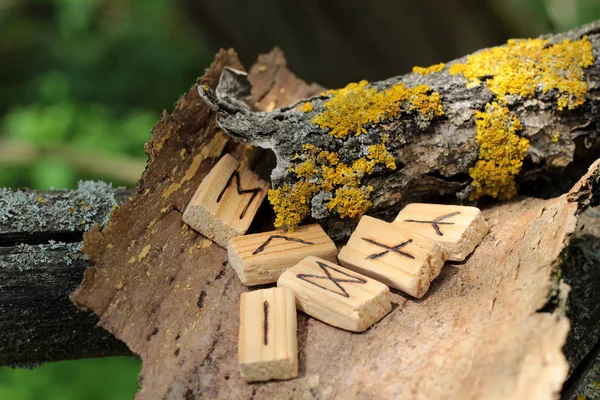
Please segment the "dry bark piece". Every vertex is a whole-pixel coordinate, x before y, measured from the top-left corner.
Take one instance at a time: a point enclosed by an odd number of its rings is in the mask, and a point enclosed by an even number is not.
[[[335,264],[313,256],[308,256],[293,267],[286,270],[279,278],[277,283],[278,287],[285,287],[290,289],[294,292],[298,309],[313,317],[330,325],[354,332],[363,332],[386,315],[391,309],[388,287],[376,281]]]
[[[239,358],[241,377],[247,382],[265,381],[273,379],[284,380],[298,377],[297,322],[295,301],[293,292],[285,288],[270,288],[241,294],[240,309]]]
[[[357,228],[339,254],[340,263],[345,267],[370,277],[417,298],[421,298],[428,290],[431,282],[439,275],[446,258],[445,250],[436,242],[408,231],[397,226],[365,215],[360,221]]]
[[[230,268],[223,267],[226,251],[182,225],[180,210],[184,209],[200,182],[224,151],[251,162],[262,155],[232,142],[215,127],[212,114],[193,90],[181,98],[172,114],[166,115],[153,130],[153,140],[146,146],[151,160],[133,199],[114,214],[107,228],[87,233],[85,250],[94,266],[86,271],[83,284],[72,297],[77,303],[93,310],[100,318],[99,325],[112,332],[143,359],[139,399],[259,398],[280,399],[310,394],[322,399],[341,398],[555,398],[566,376],[567,365],[561,351],[570,325],[564,315],[565,288],[556,274],[563,262],[562,253],[574,229],[578,213],[586,206],[597,203],[600,178],[597,163],[568,194],[547,200],[524,198],[482,210],[491,230],[469,259],[459,265],[447,265],[421,301],[410,301],[396,291],[389,294],[395,307],[388,316],[359,336],[298,315],[299,361],[298,379],[249,386],[240,378],[237,352],[239,297],[246,290]],[[271,101],[293,92],[297,99],[320,93],[303,84],[287,70],[280,51],[261,57],[260,68],[252,67],[249,80],[261,83],[260,95]],[[232,52],[221,52],[199,83],[214,87],[224,64],[241,69]],[[435,182],[436,199],[449,193]],[[572,119],[587,118],[585,113],[574,113]],[[413,168],[429,166],[416,163]],[[253,95],[252,104],[260,101]]]
[[[288,268],[293,266],[306,257],[312,255],[329,261],[336,262],[337,250],[335,244],[326,234],[320,225],[314,224],[299,227],[294,231],[279,230],[236,237],[230,240],[227,248],[229,264],[236,272],[243,285],[250,286],[276,282],[280,275]]]
[[[242,235],[247,231],[262,202],[267,194],[269,184],[263,180],[233,157],[226,153],[219,161],[200,184],[182,216],[183,221],[195,230],[225,248],[231,238]]]
[[[445,248],[448,255],[448,259],[452,261],[463,261],[476,247],[487,233],[489,228],[479,209],[475,207],[435,204],[413,203],[406,206],[397,216],[393,223],[406,231],[434,240]]]

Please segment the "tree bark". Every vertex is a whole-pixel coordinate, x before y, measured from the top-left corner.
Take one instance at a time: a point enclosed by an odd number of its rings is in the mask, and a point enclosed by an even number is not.
[[[476,164],[481,147],[476,138],[476,116],[490,105],[500,101],[485,83],[489,76],[481,77],[484,83],[473,88],[462,74],[450,74],[448,66],[467,62],[465,57],[451,62],[442,72],[427,74],[413,73],[371,83],[368,87],[380,92],[402,84],[409,88],[425,85],[440,96],[444,116],[429,118],[402,103],[397,107],[405,107],[397,116],[361,125],[364,134],[359,135],[352,132],[342,138],[330,134],[331,128],[315,123],[315,118],[324,115],[328,104],[336,94],[324,93],[272,111],[256,111],[244,103],[252,85],[243,75],[230,70],[225,71],[215,92],[203,87],[199,91],[201,96],[216,111],[218,124],[236,140],[272,150],[277,158],[277,165],[270,176],[275,189],[286,183],[292,185],[299,180],[290,169],[301,165],[304,144],[314,145],[318,150],[333,152],[339,156],[339,161],[349,165],[366,154],[369,146],[379,144],[384,136],[388,137],[387,150],[395,158],[396,169],[376,168],[374,174],[364,177],[361,188],[372,187],[370,198],[372,206],[366,213],[389,221],[406,203],[432,200],[450,202],[468,201],[472,191],[470,169]],[[572,110],[558,110],[556,97],[558,92],[537,90],[530,96],[507,96],[506,105],[522,126],[520,136],[528,140],[529,150],[516,181],[520,193],[548,198],[566,192],[600,154],[597,127],[600,123],[600,62],[596,56],[592,65],[583,70],[583,80],[588,87],[584,103]],[[333,197],[335,191],[320,189],[312,195],[311,216],[324,226],[334,239],[341,240],[348,237],[357,222],[351,218],[343,219],[329,208],[325,200]],[[600,21],[564,34],[548,36],[549,45],[578,40],[587,36],[595,55],[600,51]],[[309,108],[301,110],[308,102]]]
[[[81,252],[83,232],[94,224],[105,225],[113,208],[126,199],[130,193],[122,189],[114,190],[106,183],[82,182],[78,190],[41,192],[0,189],[0,316],[0,365],[31,367],[49,361],[130,354],[128,348],[108,332],[96,326],[98,319],[93,313],[79,309],[70,302],[69,295],[81,281],[85,270],[89,265],[87,257]]]
[[[49,231],[40,230],[37,222],[29,224],[17,223],[16,219],[4,223],[0,232],[0,311],[0,364],[16,367],[31,367],[50,361],[131,354],[126,346],[105,330],[96,327],[98,319],[93,313],[80,310],[71,303],[68,297],[81,281],[84,271],[89,265],[87,258],[81,251],[82,228],[57,223],[54,218],[48,217],[44,224]],[[594,371],[600,363],[598,353],[600,330],[600,278],[596,266],[600,264],[600,211],[591,208],[580,217],[580,227],[565,254],[564,280],[571,286],[567,308],[572,327],[564,351],[571,368],[571,376],[565,386],[564,399],[570,399],[589,391],[596,376]],[[20,202],[23,207],[39,207],[56,208],[58,202],[63,202],[60,208],[81,207],[81,193],[68,191],[40,192],[3,190],[0,201],[6,204],[8,196],[32,199],[31,203]],[[106,204],[125,199],[129,192],[115,189],[113,193],[107,192]],[[103,223],[107,214],[98,213],[96,222]],[[46,243],[51,237],[68,242]],[[49,202],[40,203],[38,198]]]

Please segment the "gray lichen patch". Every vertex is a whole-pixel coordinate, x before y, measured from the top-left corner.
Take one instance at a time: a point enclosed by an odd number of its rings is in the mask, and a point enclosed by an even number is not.
[[[37,192],[25,190],[12,190],[0,187],[0,232],[60,232],[85,231],[95,224],[106,225],[113,210],[117,205],[115,191],[110,183],[87,181],[79,181],[77,190],[71,191],[61,191]]]
[[[3,256],[0,251],[0,269],[16,269],[21,272],[30,270],[37,267],[43,266],[54,265],[69,266],[78,261],[85,261],[88,259],[82,251],[83,242],[71,243],[56,242],[51,240],[46,244],[33,245],[21,244],[8,248],[11,252]],[[2,283],[0,283],[0,288],[2,287]]]

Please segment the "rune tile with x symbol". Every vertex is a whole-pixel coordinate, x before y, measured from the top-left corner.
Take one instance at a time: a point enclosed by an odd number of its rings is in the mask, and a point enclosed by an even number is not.
[[[365,258],[368,259],[375,259],[383,256],[389,253],[389,252],[393,252],[408,258],[412,259],[416,258],[410,254],[400,250],[399,249],[407,245],[413,241],[412,239],[403,242],[395,246],[388,246],[371,239],[365,238],[361,238],[367,242],[386,249],[385,251],[379,253],[375,253],[370,255]]]

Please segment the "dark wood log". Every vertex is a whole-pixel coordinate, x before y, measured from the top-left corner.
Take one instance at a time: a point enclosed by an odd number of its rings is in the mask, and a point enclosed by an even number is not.
[[[106,223],[113,208],[126,199],[130,192],[99,182],[81,182],[78,190],[41,192],[22,190],[0,189],[0,365],[21,366],[32,366],[48,361],[129,354],[127,347],[108,332],[96,326],[98,319],[93,313],[80,310],[71,303],[68,296],[81,282],[85,268],[89,265],[87,258],[81,251],[83,232],[92,225]]]

